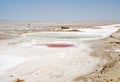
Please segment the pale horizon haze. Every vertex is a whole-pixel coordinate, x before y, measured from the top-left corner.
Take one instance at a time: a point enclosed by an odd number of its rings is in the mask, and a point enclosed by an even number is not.
[[[38,21],[58,20],[92,20],[120,20],[120,0],[0,0],[0,20],[21,20],[25,21],[25,20],[33,21],[40,20]]]

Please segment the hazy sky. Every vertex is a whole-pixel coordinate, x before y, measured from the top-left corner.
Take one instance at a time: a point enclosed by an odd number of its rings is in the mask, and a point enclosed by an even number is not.
[[[0,20],[34,20],[120,20],[120,0],[0,0]]]

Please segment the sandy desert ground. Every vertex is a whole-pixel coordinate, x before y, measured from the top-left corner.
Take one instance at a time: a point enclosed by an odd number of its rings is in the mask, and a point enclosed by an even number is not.
[[[7,22],[3,21],[1,22],[0,23],[0,82],[120,82],[120,27],[120,22],[118,21],[112,22],[114,21],[104,22],[96,21],[88,22],[90,21],[84,22],[86,21],[78,22],[65,22],[67,21],[59,22],[12,22]],[[70,27],[66,29],[61,29],[61,27]]]

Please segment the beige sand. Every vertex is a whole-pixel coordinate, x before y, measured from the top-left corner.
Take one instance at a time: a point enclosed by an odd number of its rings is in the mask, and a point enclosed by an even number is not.
[[[79,76],[74,79],[73,78],[73,82],[120,82],[120,50],[119,52],[120,48],[120,30],[118,30],[118,31],[103,39],[99,40],[95,40],[90,42],[91,46],[94,50],[91,54],[91,55],[96,57],[100,57],[104,60],[100,62],[102,63],[99,63],[97,68],[95,69],[97,70],[89,74],[83,76]],[[105,59],[106,60],[108,61],[105,63],[103,63]],[[118,51],[115,50],[119,49],[118,50]]]

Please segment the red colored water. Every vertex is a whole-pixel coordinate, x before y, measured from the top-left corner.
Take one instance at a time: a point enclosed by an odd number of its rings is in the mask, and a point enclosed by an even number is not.
[[[46,45],[48,47],[60,48],[69,47],[73,47],[75,45],[71,44],[61,43],[57,44],[59,43],[53,43],[49,44],[43,44]]]

